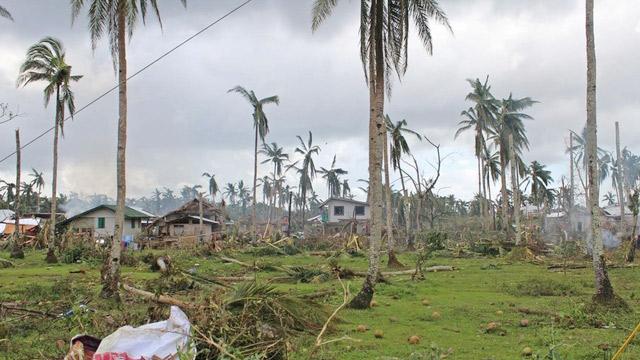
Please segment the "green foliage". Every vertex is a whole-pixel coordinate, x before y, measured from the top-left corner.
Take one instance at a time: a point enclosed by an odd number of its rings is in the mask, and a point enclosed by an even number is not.
[[[76,263],[84,261],[93,261],[97,260],[100,256],[99,251],[87,244],[83,242],[74,244],[63,251],[61,255],[61,261],[68,264],[72,263]]]
[[[565,296],[576,295],[577,291],[573,285],[571,284],[551,279],[532,278],[518,283],[514,286],[507,286],[506,291],[511,294],[517,296]]]
[[[424,244],[426,248],[430,250],[430,251],[443,250],[446,248],[446,244],[448,239],[447,233],[441,231],[435,230],[428,230],[430,231],[422,232],[416,234],[416,240]]]

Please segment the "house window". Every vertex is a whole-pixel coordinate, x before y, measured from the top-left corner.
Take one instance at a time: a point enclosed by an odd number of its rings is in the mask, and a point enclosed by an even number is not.
[[[364,216],[365,214],[365,207],[363,206],[355,206],[355,215],[358,216]]]
[[[136,225],[135,223],[135,219],[132,219],[130,220],[131,224],[131,228],[134,229],[135,229]]]
[[[344,215],[344,206],[334,206],[334,215],[336,216],[340,216]]]
[[[97,228],[100,229],[104,229],[105,227],[105,218],[103,217],[99,217],[97,220]]]

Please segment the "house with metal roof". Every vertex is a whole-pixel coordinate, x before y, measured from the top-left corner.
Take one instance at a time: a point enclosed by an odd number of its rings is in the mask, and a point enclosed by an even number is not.
[[[103,204],[71,217],[59,223],[58,226],[77,233],[89,234],[97,238],[107,238],[114,235],[116,205],[111,205]],[[152,214],[135,209],[127,206],[125,209],[125,220],[123,230],[123,240],[129,242],[142,232],[142,222],[151,218]]]

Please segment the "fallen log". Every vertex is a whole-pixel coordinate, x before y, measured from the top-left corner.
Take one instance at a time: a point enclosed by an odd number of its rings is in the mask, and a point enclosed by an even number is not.
[[[59,317],[57,315],[42,311],[29,309],[17,306],[17,304],[15,303],[0,303],[0,309],[9,311],[20,312],[37,315],[43,316],[51,318],[55,318]]]
[[[452,266],[447,266],[439,265],[437,266],[432,266],[421,270],[424,272],[434,272],[449,271],[453,271],[457,269]],[[388,272],[383,272],[379,273],[384,277],[386,276],[409,275],[413,275],[416,271],[414,268],[409,270],[396,271]],[[368,274],[365,272],[360,272],[354,271],[353,274],[355,276],[360,276],[362,277]]]
[[[187,308],[194,309],[198,307],[196,304],[190,303],[165,295],[159,294],[157,295],[151,292],[135,288],[126,284],[121,284],[121,287],[126,291],[132,294],[136,295],[145,299],[154,301],[163,304],[170,305],[174,305],[183,308]]]
[[[234,263],[244,267],[249,268],[255,270],[259,270],[257,266],[246,263],[236,259],[231,258],[224,256],[219,256],[220,259],[224,262]]]
[[[547,267],[548,270],[563,269],[582,269],[587,268],[587,265],[583,264],[552,264],[548,266]]]

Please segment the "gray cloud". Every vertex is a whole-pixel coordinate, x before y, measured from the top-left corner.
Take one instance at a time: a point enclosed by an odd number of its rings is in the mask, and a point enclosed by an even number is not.
[[[268,141],[276,141],[292,152],[297,143],[295,135],[305,136],[310,129],[322,150],[316,164],[326,166],[336,153],[339,166],[347,169],[352,183],[367,176],[367,92],[358,53],[358,1],[342,1],[335,13],[314,35],[310,28],[311,1],[274,0],[254,2],[129,82],[129,136],[128,165],[129,195],[148,195],[153,188],[205,182],[199,175],[204,171],[214,171],[221,182],[251,179],[252,143],[251,109],[238,95],[226,93],[233,86],[242,85],[255,90],[259,96],[280,95],[282,104],[266,109],[272,126]],[[441,191],[468,198],[473,195],[475,172],[470,135],[452,140],[461,111],[470,105],[463,100],[469,89],[464,79],[490,75],[495,96],[529,96],[541,102],[529,111],[536,119],[527,124],[532,149],[525,158],[549,164],[558,180],[566,171],[564,145],[568,129],[581,129],[585,118],[584,103],[585,81],[584,14],[582,1],[455,1],[443,4],[454,29],[453,35],[434,25],[434,55],[429,57],[415,38],[411,38],[409,69],[403,81],[395,81],[393,94],[386,108],[393,119],[406,118],[411,125],[443,146],[443,153],[450,154],[445,163]],[[0,63],[0,101],[18,105],[25,115],[11,124],[0,126],[0,156],[13,151],[13,129],[19,125],[24,139],[29,139],[51,125],[53,108],[43,109],[41,85],[18,89],[13,85],[26,48],[47,34],[62,38],[75,72],[86,76],[76,85],[77,105],[81,106],[115,84],[115,75],[105,42],[92,52],[84,16],[72,27],[66,1],[6,0],[3,5],[12,11],[16,22],[0,21],[0,42],[4,61]],[[599,2],[595,11],[598,60],[600,141],[605,148],[613,148],[613,122],[622,122],[623,142],[635,148],[640,129],[634,117],[640,109],[638,90],[640,73],[636,69],[640,31],[640,4],[632,0]],[[117,97],[114,92],[67,124],[61,148],[61,191],[114,194]],[[175,1],[162,2],[163,32],[153,20],[138,28],[128,47],[129,70],[136,70],[241,2],[227,1],[190,1],[186,11]],[[51,140],[49,136],[24,151],[24,167],[43,169],[49,176]],[[415,152],[429,175],[427,163],[435,158],[429,145],[414,143]],[[0,177],[13,176],[13,160],[0,164]],[[315,184],[323,196],[326,188],[319,181]]]

